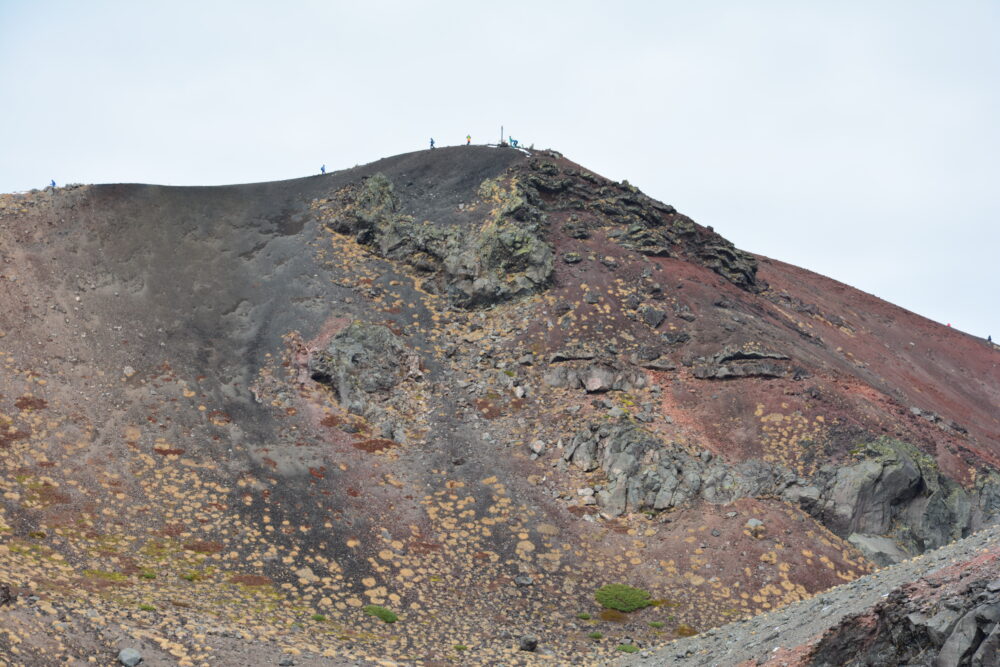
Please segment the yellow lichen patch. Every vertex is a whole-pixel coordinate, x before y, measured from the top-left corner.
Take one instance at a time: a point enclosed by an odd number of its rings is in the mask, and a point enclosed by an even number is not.
[[[757,411],[761,427],[761,442],[763,449],[763,458],[768,461],[779,463],[795,470],[802,475],[810,475],[814,473],[820,457],[815,456],[813,451],[826,437],[825,420],[819,418],[811,419],[796,411],[790,414],[775,413],[763,414],[763,406],[758,405]],[[788,404],[782,404],[786,409]]]
[[[766,552],[760,555],[759,560],[764,563],[774,564],[777,563],[778,557],[776,552],[770,551],[771,552]]]

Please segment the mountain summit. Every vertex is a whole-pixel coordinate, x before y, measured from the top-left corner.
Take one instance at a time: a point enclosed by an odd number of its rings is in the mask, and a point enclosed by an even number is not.
[[[94,656],[152,664],[589,664],[781,607],[967,535],[1000,517],[1000,372],[997,348],[811,272],[750,253],[627,183],[609,181],[551,151],[471,146],[409,153],[340,172],[281,182],[219,187],[81,186],[0,197],[0,655],[11,664],[47,665]]]

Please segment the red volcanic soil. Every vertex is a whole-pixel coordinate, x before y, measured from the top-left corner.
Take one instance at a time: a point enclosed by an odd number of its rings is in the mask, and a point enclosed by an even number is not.
[[[46,665],[94,656],[109,664],[129,642],[141,646],[148,664],[243,664],[295,655],[296,665],[391,660],[404,664],[597,664],[617,655],[626,638],[651,646],[799,601],[874,570],[863,555],[782,494],[777,482],[806,486],[819,472],[855,463],[863,445],[884,436],[912,444],[970,494],[1000,466],[1000,357],[997,348],[806,270],[741,252],[713,231],[622,183],[611,183],[552,152],[461,146],[406,154],[336,173],[282,182],[206,188],[119,184],[0,196],[0,582],[23,594],[0,608],[0,663]],[[621,618],[598,608],[593,591],[610,582],[644,587],[659,603]],[[606,449],[626,428],[634,454],[600,456],[588,466],[568,454],[583,433]],[[694,490],[674,504],[654,506],[653,474]],[[759,465],[761,485],[733,483],[737,464]],[[390,608],[400,620],[385,624],[365,606]],[[538,652],[519,651],[519,639],[530,634],[540,639]],[[626,468],[633,477],[627,490],[615,475]],[[356,323],[368,337],[345,338]],[[615,490],[628,504],[612,511]],[[316,372],[322,354],[333,370]]]

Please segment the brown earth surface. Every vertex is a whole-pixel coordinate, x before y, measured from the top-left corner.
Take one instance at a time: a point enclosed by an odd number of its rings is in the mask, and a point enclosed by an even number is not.
[[[0,609],[0,665],[112,664],[121,648],[139,647],[146,664],[215,665],[266,664],[598,664],[620,655],[619,646],[652,646],[800,601],[875,569],[822,512],[782,494],[788,484],[804,487],[825,468],[864,462],[864,445],[886,437],[907,443],[971,495],[1000,467],[1000,358],[997,348],[804,269],[746,253],[626,184],[611,183],[552,152],[461,146],[407,154],[332,174],[274,183],[205,188],[134,185],[82,186],[0,196],[0,581],[19,594]],[[784,471],[786,486],[708,495],[702,490],[660,509],[633,497],[613,510],[618,462],[589,469],[569,454],[578,434],[627,427],[658,444],[634,462],[633,481],[671,452],[682,460],[731,468],[750,461]],[[614,582],[648,589],[657,604],[626,615],[601,611],[593,591]],[[608,383],[590,392],[566,373],[606,374]],[[994,519],[978,500],[968,514],[969,530]],[[399,620],[387,624],[363,610],[367,604],[391,608]],[[539,638],[537,652],[518,650],[525,634]],[[318,382],[324,352],[334,371]],[[736,365],[744,375],[705,376]],[[727,363],[724,351],[750,355]]]

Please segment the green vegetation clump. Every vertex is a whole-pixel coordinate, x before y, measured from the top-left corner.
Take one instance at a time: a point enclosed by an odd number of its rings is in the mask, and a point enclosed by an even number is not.
[[[659,621],[651,621],[648,625],[653,628],[659,629],[664,627],[666,623]]]
[[[636,645],[632,644],[622,644],[617,647],[617,650],[622,652],[629,653],[637,653],[640,649]]]
[[[454,650],[459,651],[464,651],[468,650],[468,647],[464,645],[460,644],[457,644],[453,646]]]
[[[362,608],[364,612],[369,615],[374,616],[386,623],[393,623],[398,620],[398,615],[386,608],[376,605],[368,605]]]
[[[589,633],[587,636],[592,639],[597,640],[598,640],[603,638],[603,634],[601,632],[596,631]]]
[[[576,618],[582,620],[590,620],[592,617],[589,613],[583,612],[576,614]]]
[[[138,609],[142,611],[155,611],[156,607],[150,604],[145,603],[138,605]]]
[[[611,609],[627,613],[650,606],[651,601],[649,592],[622,584],[609,584],[602,587],[595,592],[595,600],[606,609]]]
[[[322,614],[316,613],[311,616],[311,619],[318,622],[322,622],[326,620],[326,617]]]
[[[156,578],[155,572],[148,570],[144,570],[138,575],[143,579],[151,580]]]

